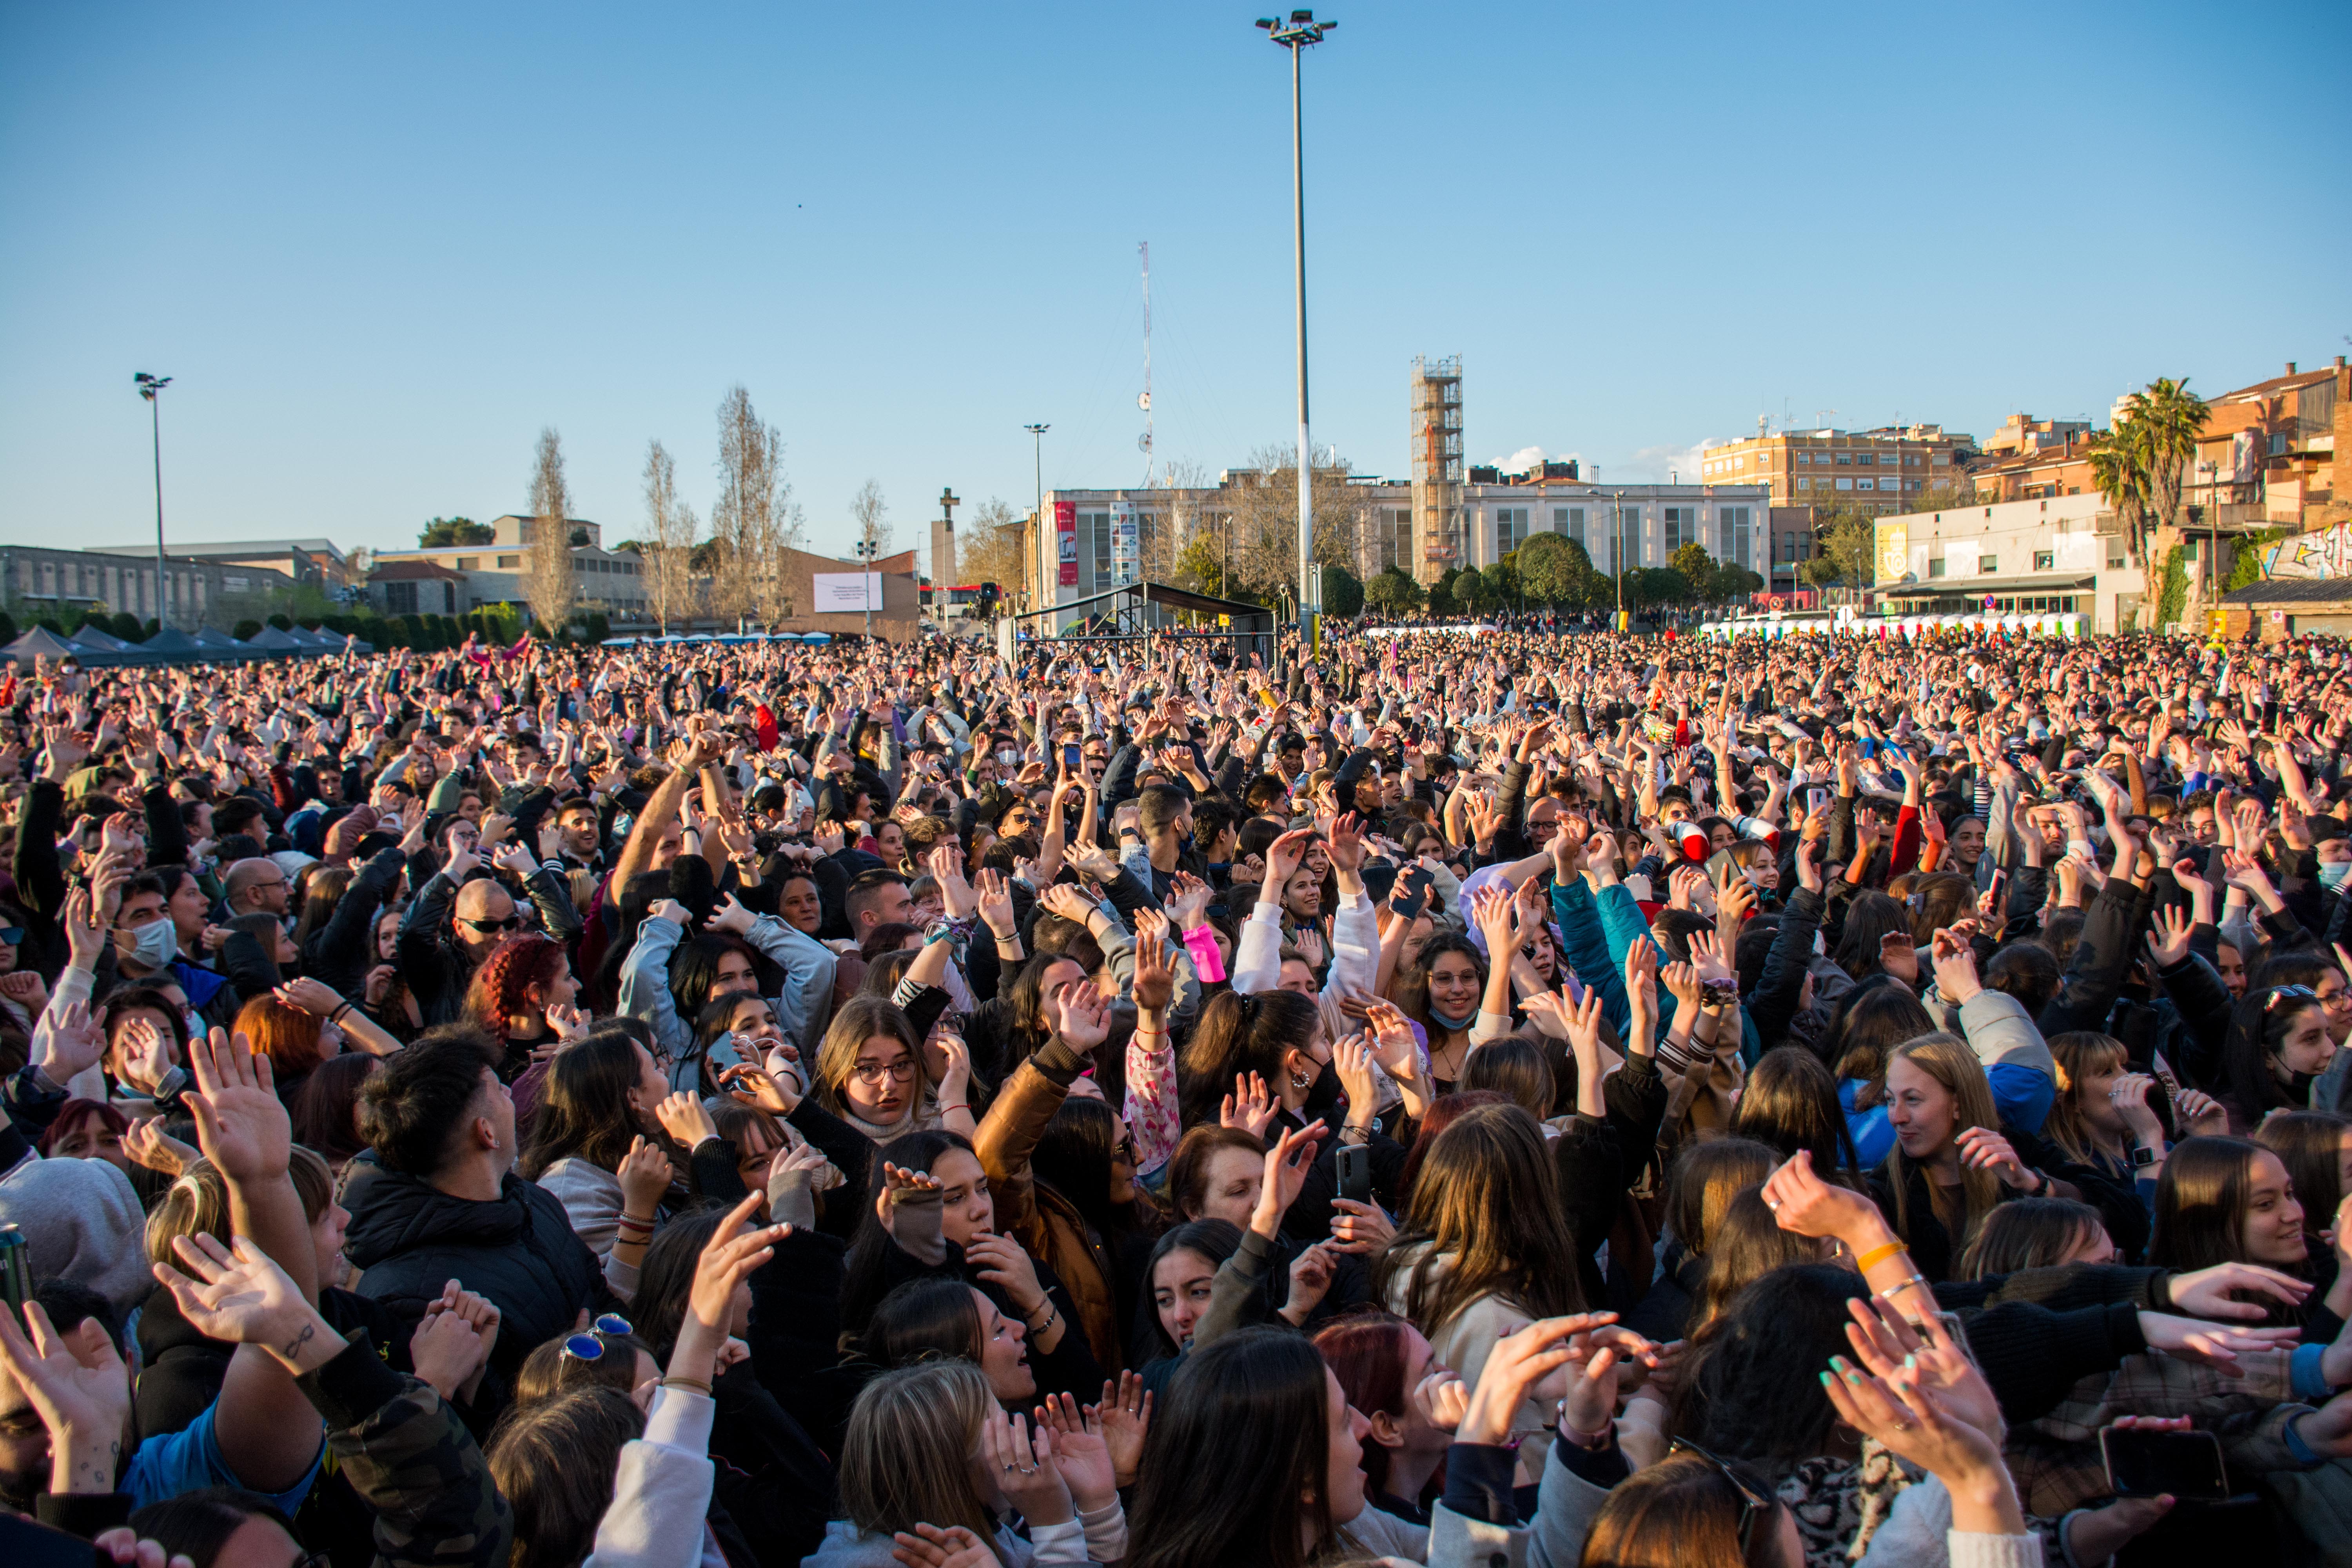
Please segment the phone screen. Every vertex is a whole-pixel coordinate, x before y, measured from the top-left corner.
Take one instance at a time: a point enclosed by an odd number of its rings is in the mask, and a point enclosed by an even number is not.
[[[1082,766],[1083,759],[1082,748],[1080,744],[1065,744],[1063,751],[1063,763],[1066,770],[1076,773]]]
[[[2112,1489],[2121,1497],[2152,1497],[2167,1494],[2184,1500],[2220,1500],[2231,1496],[2218,1439],[2209,1432],[2144,1431],[2109,1427],[2100,1432],[2102,1452]]]

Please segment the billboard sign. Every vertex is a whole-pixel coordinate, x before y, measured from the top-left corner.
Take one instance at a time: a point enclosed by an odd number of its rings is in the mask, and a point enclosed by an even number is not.
[[[1112,575],[1115,583],[1123,584],[1134,582],[1139,574],[1139,527],[1134,502],[1122,500],[1113,502],[1110,514]]]
[[[1076,502],[1057,501],[1054,505],[1054,518],[1057,546],[1058,584],[1063,587],[1075,587],[1078,582],[1078,554]]]
[[[819,574],[812,574],[812,608],[814,613],[858,613],[883,610],[882,574],[876,573]]]

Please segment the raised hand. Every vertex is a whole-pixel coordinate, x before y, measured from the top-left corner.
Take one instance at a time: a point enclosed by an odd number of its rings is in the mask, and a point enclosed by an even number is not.
[[[1325,1128],[1320,1120],[1305,1127],[1280,1133],[1267,1152],[1260,1194],[1251,1225],[1252,1229],[1266,1238],[1275,1235],[1282,1216],[1302,1192]]]
[[[1262,1140],[1267,1128],[1280,1110],[1279,1102],[1273,1098],[1263,1077],[1255,1072],[1236,1074],[1234,1092],[1223,1098],[1220,1114],[1220,1126],[1227,1128],[1238,1128]]]
[[[1135,1479],[1153,1405],[1153,1395],[1145,1390],[1140,1376],[1132,1371],[1120,1373],[1116,1384],[1106,1380],[1099,1405],[1088,1407],[1088,1416],[1097,1421],[1114,1464],[1119,1487],[1130,1486]]]
[[[622,1188],[624,1212],[638,1216],[651,1217],[670,1185],[673,1174],[669,1160],[659,1146],[649,1142],[641,1135],[633,1135],[631,1146],[614,1173]]]
[[[1083,1055],[1092,1051],[1108,1037],[1108,1004],[1088,979],[1062,984],[1054,990],[1051,1005],[1056,1033],[1064,1042]]]
[[[116,1489],[118,1459],[131,1405],[131,1380],[110,1337],[103,1333],[58,1334],[40,1303],[29,1301],[22,1306],[26,1331],[20,1331],[9,1308],[0,1303],[0,1360],[47,1431],[51,1454],[50,1490],[55,1493],[107,1494]]]
[[[1034,1409],[1034,1419],[1040,1429],[1050,1429],[1053,1440],[1053,1460],[1080,1512],[1091,1512],[1117,1500],[1117,1469],[1097,1406],[1081,1407],[1067,1392],[1047,1397],[1045,1403]]]
[[[200,1147],[207,1158],[232,1182],[265,1182],[284,1174],[288,1171],[292,1143],[289,1116],[275,1091],[270,1058],[253,1050],[247,1036],[215,1027],[191,1044],[189,1063],[196,1088],[183,1096],[195,1117]]]
[[[2147,940],[2150,952],[2159,969],[2168,969],[2185,961],[2189,954],[2191,926],[2185,911],[2179,905],[2166,905],[2157,909],[2153,920],[2154,929],[2148,934]]]
[[[1176,990],[1172,952],[1166,937],[1166,919],[1150,911],[1139,911],[1135,950],[1135,966],[1130,988],[1132,998],[1139,1011],[1160,1012],[1170,1006]]]
[[[160,1262],[150,1266],[157,1280],[169,1289],[187,1323],[211,1339],[259,1345],[298,1373],[328,1361],[344,1346],[293,1279],[248,1237],[236,1237],[228,1247],[208,1234],[173,1237],[173,1250],[181,1267]]]
[[[1955,1139],[1964,1168],[1990,1171],[2005,1184],[2021,1192],[2040,1187],[2042,1179],[2025,1167],[2006,1137],[1990,1128],[1972,1127],[1962,1130]]]

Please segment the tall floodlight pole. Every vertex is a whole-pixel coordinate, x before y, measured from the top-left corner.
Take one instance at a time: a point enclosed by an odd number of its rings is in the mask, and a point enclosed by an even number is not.
[[[146,373],[137,373],[133,378],[140,395],[150,403],[155,489],[157,538],[156,618],[159,629],[168,626],[166,605],[167,580],[164,544],[163,498],[160,469],[160,395],[171,383],[172,377],[157,377]]]
[[[1039,562],[1038,574],[1039,585],[1038,599],[1041,605],[1045,597],[1043,589],[1043,562],[1046,527],[1042,508],[1042,435],[1051,427],[1046,423],[1030,423],[1022,426],[1033,436],[1033,455],[1035,467],[1036,503],[1036,554]]]
[[[1622,503],[1622,490],[1619,489],[1613,493],[1612,509],[1612,526],[1615,546],[1612,552],[1615,557],[1618,630],[1625,630],[1623,584],[1625,533]]]
[[[1317,21],[1309,9],[1292,10],[1286,24],[1260,18],[1255,25],[1289,51],[1293,85],[1294,249],[1298,464],[1299,579],[1299,626],[1306,653],[1315,649],[1320,600],[1319,583],[1313,563],[1311,448],[1310,445],[1304,250],[1303,154],[1299,62],[1304,47],[1319,43],[1337,21]]]

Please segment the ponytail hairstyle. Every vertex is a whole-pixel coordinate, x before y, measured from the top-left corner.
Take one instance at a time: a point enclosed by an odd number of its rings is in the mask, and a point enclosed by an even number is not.
[[[508,1018],[532,1010],[525,994],[531,985],[551,984],[570,965],[565,947],[541,934],[512,934],[504,939],[484,962],[468,988],[464,1006],[468,1018],[503,1045],[509,1039]]]
[[[1210,997],[1180,1058],[1180,1110],[1182,1125],[1217,1124],[1222,1099],[1231,1093],[1235,1075],[1255,1071],[1272,1087],[1279,1085],[1283,1060],[1292,1049],[1309,1050],[1321,1018],[1315,1001],[1292,992],[1276,990],[1243,994],[1227,990]]]

